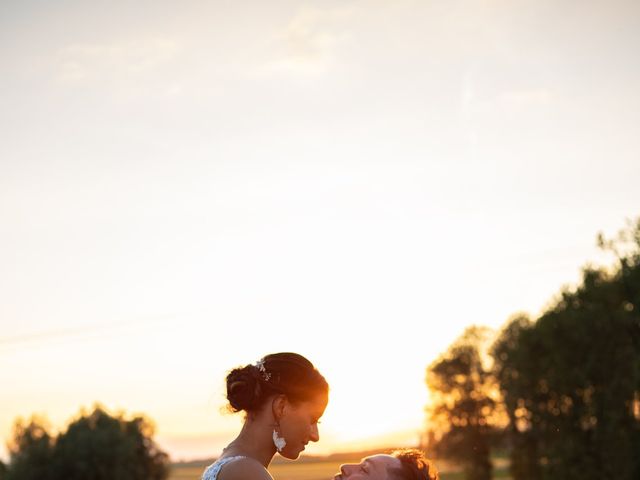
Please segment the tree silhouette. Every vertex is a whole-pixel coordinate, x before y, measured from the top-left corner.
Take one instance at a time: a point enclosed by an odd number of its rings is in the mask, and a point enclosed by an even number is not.
[[[612,269],[585,268],[581,285],[573,291],[564,290],[556,303],[534,323],[523,317],[514,318],[504,329],[493,347],[494,371],[502,390],[509,421],[508,431],[512,446],[511,463],[514,480],[532,480],[554,478],[589,480],[602,479],[630,480],[638,477],[640,462],[637,455],[640,445],[640,281],[640,220],[609,242],[601,237],[598,244],[617,255],[618,264]]]
[[[486,330],[476,327],[470,327],[450,346],[448,350],[427,368],[427,383],[433,401],[428,409],[431,428],[437,432],[439,438],[435,446],[431,447],[438,456],[453,459],[463,464],[466,480],[491,480],[492,466],[490,459],[490,440],[496,407],[495,396],[497,389],[490,373],[484,365],[482,357],[482,344],[487,336]]]
[[[18,420],[14,429],[14,441],[10,451],[11,457],[6,476],[6,480],[63,480],[165,480],[168,475],[168,456],[157,447],[152,439],[153,427],[150,421],[140,416],[127,420],[120,416],[112,416],[100,407],[96,407],[90,414],[82,414],[69,425],[66,431],[55,438],[51,437],[41,423],[33,420],[25,426]]]
[[[33,416],[27,423],[19,419],[15,423],[13,429],[13,441],[9,445],[10,461],[4,476],[8,480],[36,480],[41,479],[48,480],[52,479],[51,470],[52,451],[54,439],[49,435],[44,420]]]

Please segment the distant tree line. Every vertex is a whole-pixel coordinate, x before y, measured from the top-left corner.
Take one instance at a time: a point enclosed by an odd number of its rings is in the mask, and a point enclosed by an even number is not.
[[[153,427],[149,420],[141,416],[126,421],[121,415],[111,416],[102,408],[96,407],[90,414],[82,414],[78,419],[70,423],[66,431],[56,436],[51,435],[42,420],[35,418],[25,422],[18,420],[14,425],[13,439],[9,446],[10,459],[8,465],[0,464],[0,480],[165,480],[169,473],[169,456],[159,449],[152,439]]]
[[[554,304],[536,320],[524,315],[514,316],[491,343],[487,329],[472,326],[427,369],[427,383],[432,395],[432,402],[428,407],[430,448],[434,454],[456,460],[462,464],[467,480],[487,480],[492,477],[491,450],[501,449],[508,452],[512,479],[517,480],[640,480],[640,218],[610,240],[599,237],[599,246],[615,255],[617,264],[609,268],[585,267],[581,282],[575,289],[562,291]]]

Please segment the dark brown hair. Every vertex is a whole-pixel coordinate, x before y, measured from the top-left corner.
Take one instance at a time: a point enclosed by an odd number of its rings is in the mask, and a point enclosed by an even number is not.
[[[236,412],[242,411],[251,412],[259,409],[269,397],[275,394],[285,394],[288,400],[294,403],[311,400],[320,394],[328,394],[328,383],[311,362],[301,355],[294,353],[285,352],[266,355],[259,362],[234,369],[226,377],[227,397],[231,411]]]
[[[393,480],[439,480],[439,475],[436,468],[431,461],[426,458],[423,452],[417,449],[399,449],[390,454],[401,461],[401,466],[396,468],[388,468],[389,478]]]

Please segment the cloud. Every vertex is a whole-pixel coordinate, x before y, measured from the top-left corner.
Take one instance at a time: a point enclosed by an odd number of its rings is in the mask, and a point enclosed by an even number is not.
[[[151,38],[132,41],[127,43],[95,44],[86,43],[69,45],[60,49],[55,56],[55,79],[64,84],[81,84],[87,82],[117,81],[145,75],[170,62],[175,58],[179,49],[175,41],[159,38]]]
[[[276,35],[276,58],[268,63],[267,70],[272,71],[291,71],[301,73],[321,73],[327,70],[332,62],[336,48],[347,35],[342,23],[353,16],[353,9],[343,8],[323,9],[306,7],[302,9],[289,21],[284,29]]]

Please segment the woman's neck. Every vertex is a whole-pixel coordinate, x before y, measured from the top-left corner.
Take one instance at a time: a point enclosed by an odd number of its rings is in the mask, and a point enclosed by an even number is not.
[[[223,450],[223,456],[241,455],[253,458],[259,462],[267,469],[276,451],[275,446],[272,440],[272,432],[267,429],[266,426],[262,425],[257,422],[247,420],[238,436]]]

